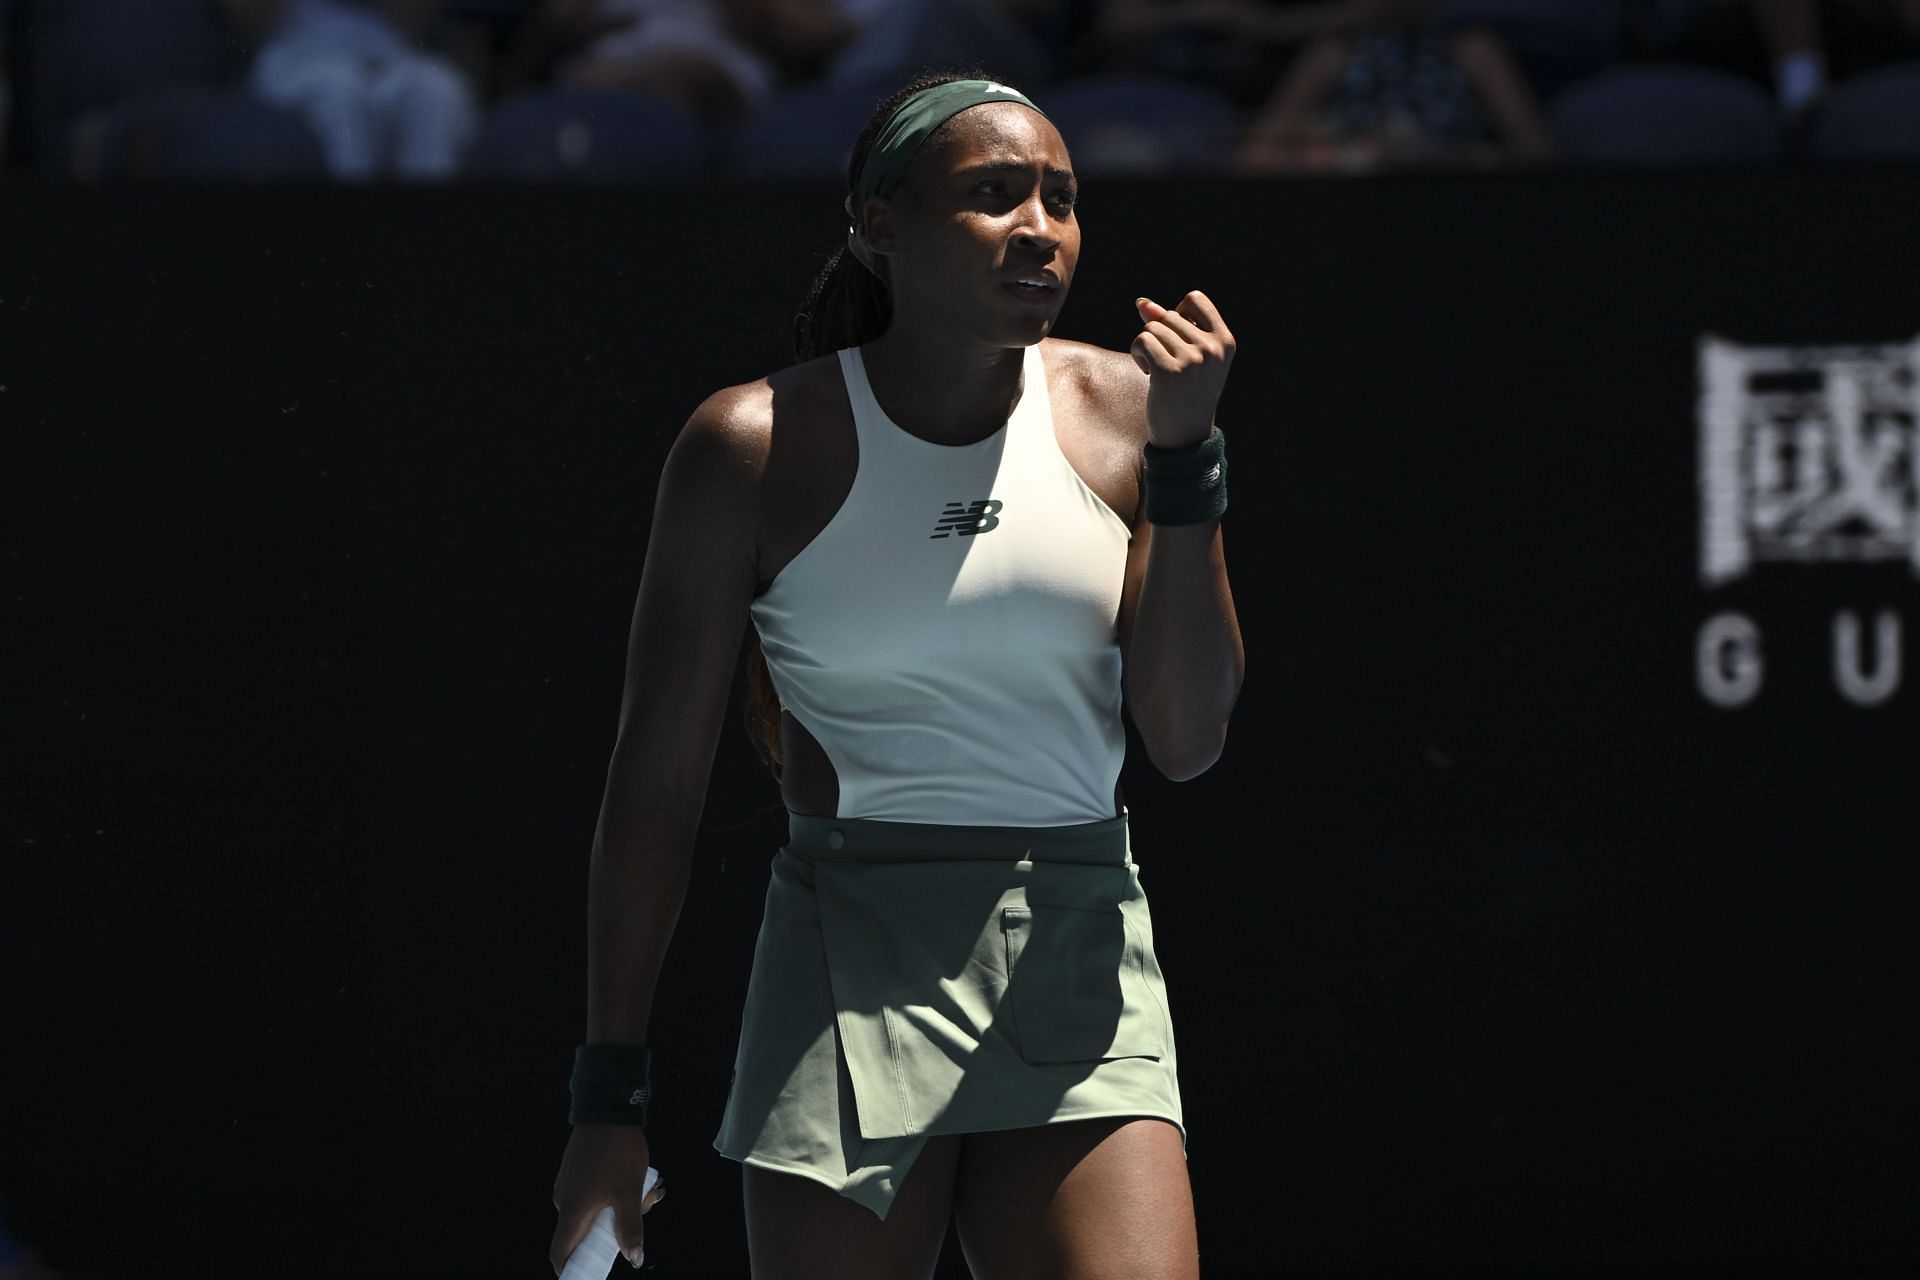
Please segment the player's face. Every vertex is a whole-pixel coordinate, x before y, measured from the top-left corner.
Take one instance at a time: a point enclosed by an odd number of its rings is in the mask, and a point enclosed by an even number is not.
[[[1063,139],[1047,118],[1018,103],[988,103],[959,113],[914,161],[909,193],[895,224],[896,250],[891,262],[896,316],[906,309],[947,315],[1005,345],[1027,345],[1050,330],[1070,286],[1080,247],[1081,233],[1076,209],[1077,187]],[[1037,289],[1015,283],[1020,277],[1051,278],[1051,287]]]

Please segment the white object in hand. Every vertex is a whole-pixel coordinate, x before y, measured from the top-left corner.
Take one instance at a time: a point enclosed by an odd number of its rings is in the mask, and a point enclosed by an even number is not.
[[[614,1228],[615,1217],[613,1207],[609,1204],[597,1214],[588,1233],[570,1256],[559,1280],[607,1280],[614,1263],[621,1259],[620,1251]],[[656,1168],[649,1166],[646,1173],[642,1199],[651,1194],[660,1177]]]

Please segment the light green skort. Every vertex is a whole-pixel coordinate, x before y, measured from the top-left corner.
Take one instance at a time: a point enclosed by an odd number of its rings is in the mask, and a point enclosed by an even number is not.
[[[1103,1116],[1158,1116],[1176,1124],[1185,1140],[1170,1009],[1124,811],[1116,818],[1059,827],[957,826],[789,814],[789,842],[775,854],[745,1002],[732,1086],[714,1148],[728,1159],[812,1177],[886,1218],[894,1196],[928,1135],[1009,1129]]]

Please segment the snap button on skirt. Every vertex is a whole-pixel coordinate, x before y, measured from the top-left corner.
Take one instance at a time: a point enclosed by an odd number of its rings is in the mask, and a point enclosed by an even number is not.
[[[789,814],[789,841],[775,855],[747,991],[732,1087],[714,1146],[726,1158],[810,1176],[885,1217],[900,1183],[928,1135],[1008,1129],[1100,1116],[1151,1115],[1174,1122],[1185,1140],[1168,995],[1154,948],[1150,911],[1131,856],[1127,816],[1059,827],[958,826]]]

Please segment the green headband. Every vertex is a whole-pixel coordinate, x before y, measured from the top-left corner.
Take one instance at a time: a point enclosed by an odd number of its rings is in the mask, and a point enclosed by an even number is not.
[[[867,200],[890,192],[925,139],[953,115],[974,105],[1013,100],[1037,111],[1041,110],[1028,97],[1008,86],[983,79],[964,79],[941,84],[912,95],[890,116],[867,153],[856,180],[851,213],[857,225],[863,218]]]

